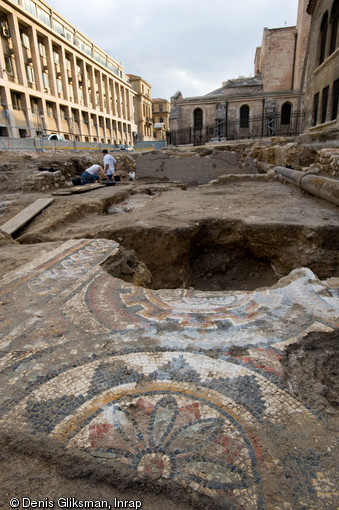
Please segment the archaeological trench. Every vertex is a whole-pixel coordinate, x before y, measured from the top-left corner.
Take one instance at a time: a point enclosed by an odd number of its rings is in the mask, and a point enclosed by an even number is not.
[[[336,464],[338,403],[338,312],[339,150],[334,143],[276,139],[189,147],[169,147],[156,151],[117,154],[119,183],[75,194],[71,180],[94,162],[101,162],[101,152],[52,151],[41,153],[0,153],[0,169],[3,186],[0,198],[1,226],[39,198],[52,197],[55,201],[11,235],[0,229],[2,294],[1,374],[2,400],[0,417],[3,473],[0,509],[14,497],[60,504],[64,497],[85,501],[108,501],[113,509],[118,499],[130,508],[160,508],[299,509],[337,508]],[[128,181],[128,171],[135,169],[137,181]]]

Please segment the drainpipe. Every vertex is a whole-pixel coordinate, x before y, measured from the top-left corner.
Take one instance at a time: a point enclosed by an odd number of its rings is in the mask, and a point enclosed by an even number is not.
[[[311,173],[307,173],[283,167],[277,166],[273,169],[276,174],[282,176],[287,181],[299,187],[303,190],[313,195],[339,206],[339,181],[334,179],[320,176]]]
[[[225,138],[227,141],[228,133],[228,100],[226,100],[225,105]]]

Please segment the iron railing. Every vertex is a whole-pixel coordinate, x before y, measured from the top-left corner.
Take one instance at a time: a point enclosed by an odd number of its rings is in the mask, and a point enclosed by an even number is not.
[[[167,143],[170,145],[180,145],[185,144],[202,145],[213,141],[234,140],[269,137],[276,136],[290,137],[299,135],[303,129],[304,112],[293,112],[290,116],[272,113],[257,117],[248,118],[248,123],[239,120],[223,122],[217,121],[215,125],[211,126],[205,126],[199,129],[191,128],[172,130],[167,133]]]

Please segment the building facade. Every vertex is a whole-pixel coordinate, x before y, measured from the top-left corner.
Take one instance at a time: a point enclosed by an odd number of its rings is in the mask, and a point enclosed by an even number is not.
[[[137,127],[137,134],[136,141],[153,141],[153,127],[152,110],[151,87],[144,79],[136,75],[128,74],[129,79],[132,87],[135,92],[134,102],[135,120]]]
[[[172,139],[171,143],[203,143],[211,139],[231,139],[279,135],[288,136],[300,132],[302,120],[300,99],[303,86],[302,82],[304,62],[310,25],[310,17],[307,13],[305,4],[307,0],[299,0],[297,26],[272,29],[264,28],[261,48],[256,49],[254,61],[254,77],[242,77],[224,82],[220,88],[203,96],[184,99],[180,92],[171,98],[170,130],[177,139]]]
[[[166,140],[166,134],[169,130],[170,102],[165,99],[159,98],[155,98],[157,99],[152,99],[152,107],[153,123],[154,130],[153,135],[155,140]]]
[[[133,140],[133,134],[136,130],[133,101],[135,95],[122,66],[115,61],[41,0],[2,0],[0,4],[0,135],[14,137],[36,136],[42,134],[58,133],[64,135],[65,139],[94,142],[131,144]]]
[[[305,124],[307,132],[316,134],[321,132],[334,130],[338,132],[339,128],[338,103],[339,97],[339,0],[310,0],[306,11],[312,16],[307,74],[305,120]]]

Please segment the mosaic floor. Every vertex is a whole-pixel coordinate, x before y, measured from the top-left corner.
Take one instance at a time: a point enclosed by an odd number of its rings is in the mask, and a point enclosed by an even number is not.
[[[3,429],[34,434],[43,433],[70,449],[75,448],[88,453],[100,463],[128,468],[135,478],[145,476],[161,486],[169,481],[208,497],[217,505],[248,509],[335,509],[338,504],[338,482],[335,477],[335,435],[328,430],[327,419],[293,398],[284,386],[283,373],[280,361],[286,345],[299,339],[309,331],[331,331],[338,327],[339,299],[308,269],[296,270],[274,287],[253,292],[202,292],[182,289],[156,291],[135,287],[107,275],[99,264],[119,246],[111,240],[78,240],[69,242],[5,277],[1,286],[1,404],[0,425]]]

